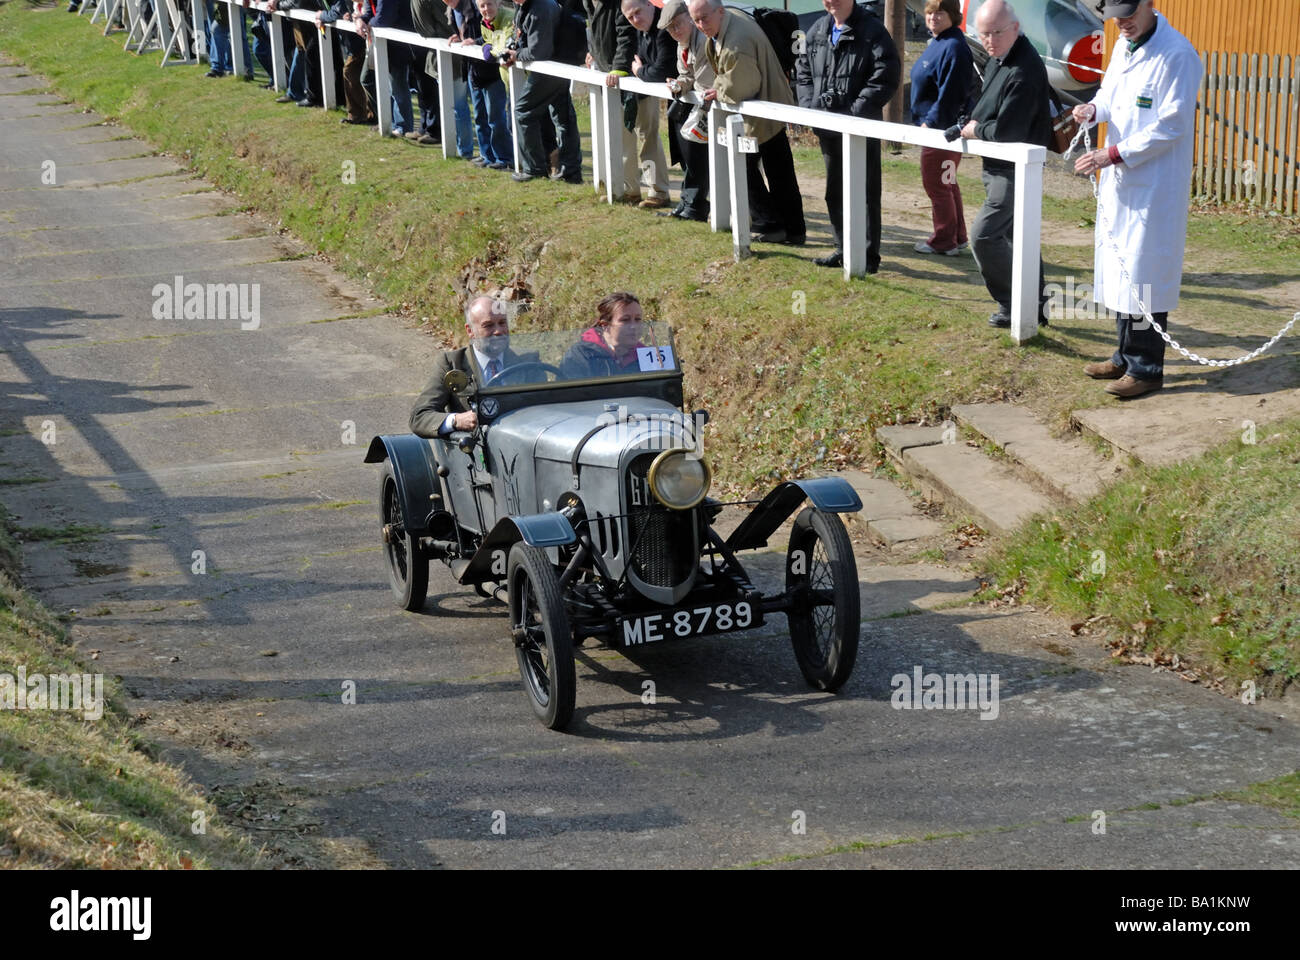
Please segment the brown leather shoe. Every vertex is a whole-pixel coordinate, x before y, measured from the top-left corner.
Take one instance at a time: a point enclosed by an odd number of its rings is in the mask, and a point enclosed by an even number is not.
[[[655,196],[642,200],[638,203],[638,207],[642,209],[661,209],[669,206],[669,199]]]
[[[1125,368],[1115,365],[1108,360],[1086,364],[1082,371],[1090,377],[1096,379],[1118,379],[1124,375]]]
[[[1141,380],[1125,375],[1104,387],[1107,393],[1123,399],[1131,399],[1161,389],[1163,384],[1161,380]]]

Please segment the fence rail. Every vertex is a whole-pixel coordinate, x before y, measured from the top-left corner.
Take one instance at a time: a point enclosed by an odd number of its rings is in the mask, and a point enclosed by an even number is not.
[[[1041,204],[1045,147],[1027,144],[945,139],[940,131],[761,101],[746,101],[730,106],[715,102],[709,110],[710,226],[714,231],[731,230],[735,260],[749,256],[751,239],[742,118],[763,118],[841,133],[846,185],[864,184],[867,139],[891,141],[1011,162],[1016,167],[1013,248],[1011,336],[1020,344],[1037,335],[1039,295],[1037,287],[1041,231]],[[538,73],[587,84],[590,91],[593,184],[611,204],[624,195],[620,92],[626,91],[671,100],[665,84],[648,84],[629,76],[619,79],[616,87],[607,86],[601,71],[544,60],[509,68],[516,171],[522,170],[516,96],[528,73]],[[388,135],[392,128],[387,43],[396,42],[436,52],[443,156],[453,147],[450,132],[455,129],[452,74],[455,56],[481,58],[481,49],[390,28],[375,28],[371,32],[379,134]],[[219,0],[228,4],[233,67],[236,77],[247,73],[239,13],[249,9],[267,14],[271,32],[272,81],[277,91],[287,89],[283,34],[286,20],[314,21],[315,11],[268,11],[266,2]],[[845,279],[865,274],[867,204],[863,190],[843,190],[843,254]],[[354,24],[344,20],[323,26],[319,53],[324,108],[336,107],[333,30],[356,33]],[[191,24],[169,23],[172,32],[191,29],[196,51],[205,58],[199,0],[192,0]],[[139,0],[100,0],[100,6],[115,10],[120,5],[134,27]],[[163,0],[154,0],[156,16],[170,17],[180,8]],[[699,103],[693,92],[682,99]]]
[[[1244,201],[1289,214],[1300,211],[1300,78],[1300,57],[1212,52],[1204,55],[1205,69],[1198,105],[1193,191],[1197,196],[1224,202]]]

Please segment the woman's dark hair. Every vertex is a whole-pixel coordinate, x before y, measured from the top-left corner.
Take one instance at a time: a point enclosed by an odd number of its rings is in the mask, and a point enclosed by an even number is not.
[[[957,26],[961,25],[962,17],[959,0],[927,0],[924,11],[927,15],[940,10],[948,14],[952,25]]]
[[[621,291],[608,294],[599,301],[596,308],[598,316],[597,325],[602,325],[612,322],[615,312],[618,307],[640,302],[636,296],[630,292]]]

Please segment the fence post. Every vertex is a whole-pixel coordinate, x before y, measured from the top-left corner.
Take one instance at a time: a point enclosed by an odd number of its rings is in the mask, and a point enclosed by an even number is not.
[[[206,30],[206,8],[203,0],[191,0],[191,19],[194,32],[193,37],[195,52],[195,59],[201,63],[205,60],[210,60]],[[107,0],[100,0],[102,7]]]
[[[455,114],[455,97],[456,89],[454,57],[449,50],[439,48],[434,51],[438,80],[438,95],[441,132],[441,147],[444,160],[451,156],[453,150],[458,150],[456,134],[457,128]]]
[[[1041,228],[1041,204],[1043,173],[1046,152],[1044,147],[1030,147],[1027,159],[1016,163],[1015,178],[1011,336],[1019,345],[1037,335],[1041,291],[1039,284],[1039,275]]]
[[[603,85],[601,89],[602,95],[602,107],[600,114],[602,154],[598,160],[603,168],[603,176],[607,186],[606,191],[607,202],[611,204],[617,203],[630,186],[624,182],[622,155],[623,138],[622,134],[623,114],[621,92],[617,87]]]
[[[523,173],[522,162],[523,150],[517,103],[520,84],[525,81],[526,74],[524,70],[516,64],[508,68],[509,82],[510,116],[512,129],[514,169],[516,173]],[[444,142],[449,132],[444,128],[442,132]]]
[[[270,40],[273,74],[272,79],[276,90],[282,94],[287,91],[287,67],[285,61],[285,55],[283,37],[283,18],[277,14],[268,14],[267,18]]]
[[[842,251],[844,276],[846,280],[853,276],[862,276],[866,274],[867,212],[865,191],[859,188],[866,180],[867,138],[848,134],[842,136],[843,161],[842,194]]]
[[[323,24],[318,31],[319,35],[318,45],[320,53],[322,92],[322,105],[325,110],[333,110],[337,105],[334,47],[336,35],[335,30],[331,27]]]
[[[746,156],[740,152],[740,139],[744,133],[744,118],[737,114],[729,114],[726,122],[727,162],[733,243],[733,258],[738,262],[750,255],[750,220]]]
[[[243,77],[249,68],[245,61],[244,50],[246,34],[246,24],[243,19],[242,5],[235,0],[228,0],[228,29],[231,47],[232,75],[238,78]]]
[[[714,105],[708,112],[709,166],[711,207],[709,218],[711,232],[719,232],[730,228],[731,215],[730,182],[726,141],[725,115]]]
[[[388,137],[392,132],[392,111],[393,103],[390,83],[387,44],[385,39],[372,33],[374,54],[375,93],[378,131],[381,136]],[[405,93],[409,98],[409,90]]]
[[[602,102],[600,89],[588,84],[588,98],[591,127],[592,174],[593,188],[599,195],[601,186],[605,181],[603,175],[604,173],[600,159],[603,153],[603,127],[601,111]]]

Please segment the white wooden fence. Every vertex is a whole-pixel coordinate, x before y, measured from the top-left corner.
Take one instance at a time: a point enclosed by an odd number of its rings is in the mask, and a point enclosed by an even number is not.
[[[1011,335],[1020,344],[1036,336],[1038,324],[1042,178],[1046,152],[1043,146],[960,140],[947,142],[940,131],[761,101],[745,101],[732,107],[715,102],[709,112],[711,199],[710,225],[713,231],[731,230],[736,260],[749,256],[751,238],[745,155],[742,150],[743,117],[766,118],[792,124],[836,131],[842,134],[845,184],[864,185],[867,139],[899,142],[1012,162],[1016,169]],[[589,84],[590,99],[593,184],[611,204],[623,195],[621,90],[670,100],[666,84],[648,84],[631,77],[620,78],[616,87],[606,86],[604,72],[545,60],[509,68],[516,171],[521,170],[520,141],[515,96],[529,71]],[[387,64],[387,43],[398,42],[436,52],[439,91],[443,155],[453,149],[454,109],[452,76],[453,56],[481,58],[481,49],[429,38],[407,31],[380,28],[372,29],[379,134],[391,132],[391,105]],[[866,200],[862,189],[843,190],[843,251],[845,279],[866,273]],[[315,21],[315,11],[276,11],[269,16],[274,86],[283,91],[287,85],[282,33],[286,19]],[[230,7],[232,59],[235,77],[245,74],[244,45],[238,29],[240,8],[266,12],[267,3],[224,0]],[[320,42],[323,107],[336,108],[334,46],[325,35]],[[201,43],[202,0],[191,0],[196,49],[206,55]],[[101,6],[126,5],[129,15],[138,0],[100,0]],[[353,23],[341,19],[325,28],[356,33]],[[173,4],[154,0],[163,17],[169,15]],[[694,92],[683,99],[699,102]]]
[[[1215,53],[1204,54],[1205,71],[1199,96],[1193,190],[1197,196],[1224,202],[1248,202],[1293,215],[1300,209],[1300,68],[1300,57]]]

